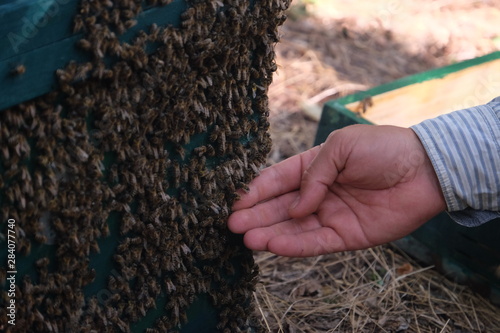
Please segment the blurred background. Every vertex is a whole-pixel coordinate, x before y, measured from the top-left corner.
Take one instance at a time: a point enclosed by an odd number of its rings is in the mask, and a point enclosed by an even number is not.
[[[269,91],[271,132],[273,147],[268,159],[270,165],[310,148],[313,144],[322,105],[325,101],[379,85],[409,75],[483,55],[500,50],[500,0],[293,0],[287,20],[281,29],[281,42],[276,46],[277,71]],[[369,250],[328,255],[306,259],[281,258],[267,253],[257,253],[256,258],[261,270],[261,281],[255,294],[258,306],[258,315],[267,331],[274,332],[500,332],[500,309],[468,288],[457,284],[439,274],[431,267],[422,266],[390,244]]]

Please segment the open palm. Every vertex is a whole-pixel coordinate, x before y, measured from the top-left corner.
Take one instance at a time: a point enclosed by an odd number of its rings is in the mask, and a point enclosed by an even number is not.
[[[244,240],[247,247],[254,250],[266,250],[283,256],[312,256],[326,253],[366,248],[395,240],[409,234],[430,218],[446,208],[445,203],[436,175],[424,149],[415,133],[410,129],[388,126],[355,125],[333,132],[325,143],[264,170],[250,185],[250,191],[242,195],[241,200],[235,203],[227,226],[235,233],[245,233]]]

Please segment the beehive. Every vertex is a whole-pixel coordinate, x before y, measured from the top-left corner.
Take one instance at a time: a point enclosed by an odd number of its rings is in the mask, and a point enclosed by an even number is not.
[[[365,91],[327,102],[324,107],[317,133],[315,145],[325,141],[331,131],[356,123],[403,126],[407,127],[448,112],[486,103],[498,96],[500,79],[500,51],[491,54],[400,79]],[[395,242],[395,244],[427,265],[435,265],[437,269],[453,280],[469,285],[489,298],[496,304],[500,304],[500,223],[498,219],[476,228],[468,228],[457,224],[444,212],[429,221],[411,235]]]
[[[267,91],[275,66],[273,47],[278,39],[277,28],[282,22],[289,0],[204,0],[182,1],[39,0],[35,1],[4,1],[0,8],[2,23],[0,45],[0,168],[1,233],[0,250],[2,284],[7,273],[7,220],[15,219],[16,253],[16,326],[8,324],[6,305],[11,299],[4,284],[0,309],[0,330],[11,332],[216,332],[260,331],[259,325],[252,318],[252,293],[258,273],[250,251],[244,248],[240,238],[227,231],[226,221],[239,189],[243,189],[257,174],[269,149]]]

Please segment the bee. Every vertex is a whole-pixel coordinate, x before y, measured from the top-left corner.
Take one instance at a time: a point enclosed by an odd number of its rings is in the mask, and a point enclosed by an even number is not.
[[[147,55],[142,49],[139,49],[135,51],[134,56],[134,62],[137,67],[141,69],[146,67],[149,61],[149,59]],[[151,84],[152,86],[154,85],[152,84]]]
[[[138,302],[137,305],[136,305],[141,315],[144,317],[146,314],[145,304],[142,302]]]
[[[121,300],[121,295],[118,293],[114,293],[113,295],[109,297],[106,301],[107,304],[110,304],[115,303]]]
[[[184,230],[188,230],[189,229],[188,224],[189,226],[189,219],[187,215],[182,215],[181,218],[182,226]]]
[[[93,253],[100,253],[100,248],[97,242],[95,241],[94,241],[90,243],[90,249],[91,249]],[[108,232],[109,233],[104,233],[105,236],[108,236],[106,235],[110,233]],[[86,254],[89,255],[89,253]]]
[[[252,162],[248,164],[250,165],[250,166],[256,176],[260,175],[260,171],[258,167]]]
[[[181,178],[184,183],[185,181],[185,183],[189,181],[189,167],[187,165],[183,165],[181,170],[182,174],[182,178]]]
[[[126,261],[123,256],[119,255],[114,255],[113,258],[115,262],[121,266],[125,266],[126,265]]]
[[[107,317],[110,319],[114,321],[115,321],[115,323],[119,328],[122,332],[127,332],[129,328],[129,324],[128,326],[124,321],[119,318],[118,313],[117,311],[114,311],[112,317]]]
[[[196,210],[199,206],[197,201],[195,197],[194,196],[190,196],[192,197],[189,197],[189,203],[192,208]],[[196,177],[195,177],[196,179],[198,178]],[[199,185],[199,180],[198,183]]]
[[[129,29],[135,26],[136,24],[137,26],[137,21],[132,19],[130,20],[125,21],[124,25],[125,29]]]
[[[220,212],[221,207],[214,202],[212,200],[209,204],[209,207],[217,216]]]
[[[75,152],[76,156],[80,162],[86,162],[88,160],[89,156],[89,154],[79,147],[75,147]]]
[[[171,324],[170,324],[168,319],[164,319],[167,317],[165,316],[163,317],[161,317],[159,321],[158,319],[156,323],[156,328],[150,328],[146,329],[146,333],[151,333],[168,332],[171,327]],[[153,1],[149,3],[156,3],[157,0],[151,0]],[[160,2],[166,1],[164,0],[160,0]]]
[[[201,223],[201,226],[205,228],[206,227],[213,225],[214,221],[213,217],[207,216],[209,217],[204,218]]]
[[[23,153],[29,155],[30,151],[31,150],[28,142],[25,136],[18,134],[9,138],[8,141],[9,144],[14,146],[14,150],[19,157],[23,157]]]
[[[189,21],[185,24],[186,28],[190,23],[194,22],[194,17],[196,13],[196,9],[193,7],[191,7],[189,8],[181,14],[181,19],[185,21],[183,22]]]
[[[161,291],[161,288],[156,279],[151,276],[148,276],[147,279],[147,283],[149,288],[153,295],[157,296]],[[155,304],[154,307],[156,307]]]
[[[185,150],[183,146],[178,144],[179,145],[176,145],[174,149],[175,149],[176,153],[179,154],[179,155],[183,161],[185,158]]]
[[[100,61],[96,63],[94,63],[94,68],[92,72],[92,76],[96,78],[101,79],[104,77],[107,72],[104,62]],[[102,53],[101,50],[100,52]]]
[[[209,196],[217,190],[217,186],[215,180],[210,180],[212,181],[208,181],[204,182],[204,184],[202,188],[204,189],[204,193],[208,194]]]
[[[179,198],[180,202],[185,203],[189,202],[188,201],[188,194],[186,189],[184,188],[180,188],[179,191]]]
[[[178,215],[177,213],[177,209],[175,207],[171,207],[169,211],[170,211],[170,220],[173,221],[175,220]]]
[[[149,38],[151,41],[155,41],[157,40],[160,33],[160,28],[156,25],[158,24],[153,23],[150,28],[149,33]]]
[[[219,139],[218,143],[219,143],[217,150],[217,156],[223,156],[226,151],[226,137],[224,131],[220,131],[219,135]]]
[[[139,262],[139,267],[140,267],[143,273],[143,275],[150,276],[151,273],[149,268],[147,267],[149,266],[144,263],[146,262],[141,262],[140,264]]]
[[[37,232],[35,235],[35,239],[38,243],[42,244],[46,244],[48,240],[46,236],[42,234]]]
[[[12,68],[11,74],[14,76],[18,76],[22,75],[26,72],[26,68],[25,65],[21,64],[19,65],[17,65],[13,70]]]
[[[199,146],[201,147],[197,147],[193,149],[193,153],[198,156],[201,156],[207,152],[207,147],[205,146]]]
[[[188,215],[188,217],[195,225],[198,224],[198,220],[196,216],[193,212],[190,212],[186,215]]]
[[[366,113],[367,110],[374,105],[373,102],[373,100],[371,96],[367,96],[360,101],[356,107],[355,112],[358,116],[360,116],[365,113]]]
[[[131,243],[131,239],[128,237],[124,239],[120,245],[118,245],[117,250],[117,251],[121,253],[123,252],[127,252],[129,249]]]
[[[206,147],[206,155],[209,157],[214,157],[215,155],[215,151],[214,147],[210,144],[207,144]]]
[[[191,253],[191,249],[184,243],[181,243],[180,247],[184,254],[188,254]]]
[[[169,279],[165,279],[165,284],[167,292],[168,293],[173,293],[171,292],[176,291],[176,287],[174,283]]]
[[[112,275],[108,277],[108,287],[109,287],[111,291],[118,290],[118,282],[115,276]]]
[[[78,66],[76,70],[75,76],[75,80],[82,80],[86,78],[90,70],[92,70],[93,65],[89,62],[83,64]]]
[[[10,155],[9,148],[7,145],[3,145],[0,149],[2,153],[3,157],[5,160],[9,160],[10,159]]]

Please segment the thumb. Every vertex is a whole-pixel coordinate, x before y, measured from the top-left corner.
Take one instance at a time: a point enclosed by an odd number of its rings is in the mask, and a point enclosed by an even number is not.
[[[294,218],[298,218],[307,216],[316,212],[319,206],[324,200],[326,195],[329,190],[329,186],[334,183],[339,173],[345,164],[339,157],[339,142],[334,138],[337,131],[331,133],[325,143],[320,145],[318,153],[307,168],[303,171],[300,188],[300,194],[291,206],[289,210],[289,215]]]

